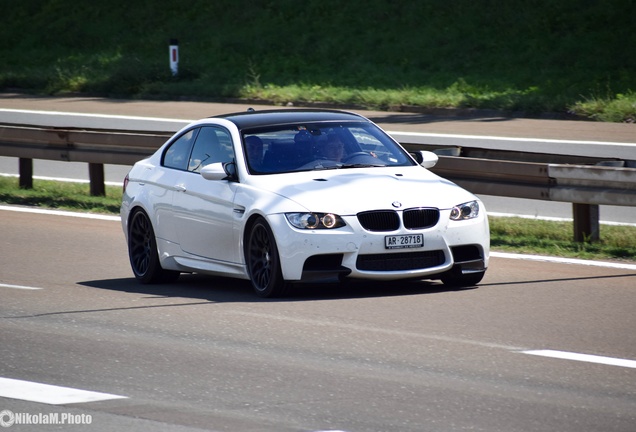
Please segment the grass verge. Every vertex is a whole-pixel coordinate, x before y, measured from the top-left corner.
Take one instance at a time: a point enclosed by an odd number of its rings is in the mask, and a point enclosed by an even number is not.
[[[636,227],[601,225],[601,241],[593,243],[579,243],[572,241],[573,233],[573,222],[560,222],[501,217],[490,217],[491,245],[493,250],[595,260],[609,260],[636,261]],[[110,214],[118,214],[122,193],[121,188],[112,186],[106,187],[106,197],[90,197],[89,184],[55,182],[35,179],[33,189],[20,189],[17,177],[0,177],[0,204],[36,206],[63,210]]]
[[[168,0],[134,2],[119,0],[80,2],[73,0],[4,0],[0,23],[2,58],[0,65],[0,91],[56,95],[69,93],[122,98],[180,100],[224,100],[245,98],[285,104],[323,103],[379,109],[398,108],[424,110],[443,108],[489,109],[531,116],[543,114],[584,117],[601,121],[636,122],[636,62],[633,12],[636,0],[588,1],[573,0],[489,1],[455,0],[451,1],[321,0],[300,3],[296,0],[259,1],[193,0],[185,3]],[[169,68],[169,42],[179,40],[178,73],[174,75]]]
[[[122,195],[121,187],[106,186],[106,196],[100,197],[91,196],[89,183],[71,183],[39,180],[35,179],[33,189],[23,189],[19,187],[19,180],[14,177],[0,177],[0,204],[21,205],[63,210],[109,214],[118,214]]]
[[[636,261],[636,227],[628,226],[600,225],[600,242],[573,242],[573,222],[561,222],[508,217],[490,217],[491,248],[498,251],[544,255],[595,260],[609,260]]]

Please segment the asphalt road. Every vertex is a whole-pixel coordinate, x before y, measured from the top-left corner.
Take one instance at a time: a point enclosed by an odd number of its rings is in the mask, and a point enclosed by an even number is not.
[[[0,421],[55,414],[81,422],[82,426],[57,426],[59,430],[138,431],[395,431],[485,431],[634,432],[636,423],[636,270],[494,258],[482,284],[474,289],[451,291],[434,282],[357,283],[350,286],[320,285],[297,287],[287,299],[263,300],[253,295],[247,282],[185,274],[178,284],[141,287],[131,276],[120,222],[0,210],[0,394]],[[54,397],[46,402],[29,401],[23,381],[64,387],[65,396],[77,389],[105,393],[104,400],[62,402]],[[15,430],[40,431],[56,427],[14,424]]]
[[[502,117],[488,112],[476,117],[442,116],[403,112],[365,111],[351,110],[361,113],[388,130],[398,129],[407,132],[448,133],[455,134],[569,140],[618,142],[636,144],[636,125],[631,124],[557,120],[548,120],[508,117]],[[233,112],[245,111],[249,106],[257,109],[280,108],[272,106],[245,104],[225,104],[201,102],[170,101],[117,100],[89,97],[45,97],[0,93],[0,108],[60,112],[90,113],[176,119],[196,119]]]

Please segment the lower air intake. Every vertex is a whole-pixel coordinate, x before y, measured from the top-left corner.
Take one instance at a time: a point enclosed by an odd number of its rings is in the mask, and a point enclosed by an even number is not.
[[[442,265],[445,261],[444,251],[438,250],[436,251],[411,252],[382,254],[358,255],[356,266],[358,270],[373,271],[398,271],[424,269]]]

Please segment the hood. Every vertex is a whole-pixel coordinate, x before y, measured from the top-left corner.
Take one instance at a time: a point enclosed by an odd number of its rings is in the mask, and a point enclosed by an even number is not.
[[[407,167],[342,169],[291,173],[254,177],[254,184],[257,188],[266,190],[292,200],[309,211],[337,213],[341,215],[348,215],[371,209],[386,209],[422,207],[433,207],[441,209],[448,209],[458,204],[476,199],[475,196],[451,182],[438,176],[423,168],[415,166]]]

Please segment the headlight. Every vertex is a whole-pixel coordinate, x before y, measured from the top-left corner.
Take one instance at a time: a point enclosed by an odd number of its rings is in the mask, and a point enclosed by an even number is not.
[[[301,229],[327,229],[338,228],[346,225],[340,216],[330,213],[286,213],[285,215],[288,221],[295,227]]]
[[[466,203],[460,204],[452,208],[450,215],[450,219],[455,221],[471,219],[478,217],[479,213],[479,205],[478,201],[472,201]]]

